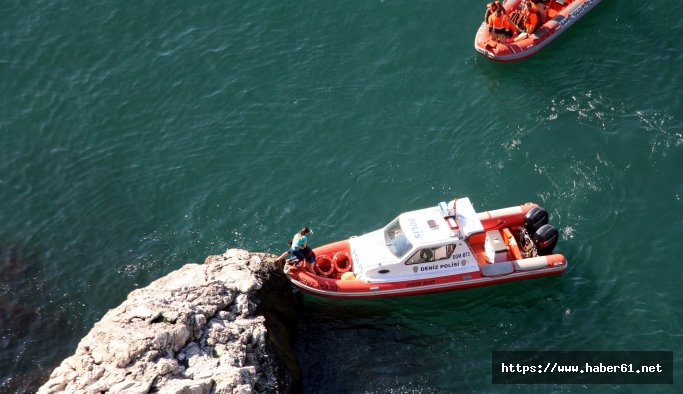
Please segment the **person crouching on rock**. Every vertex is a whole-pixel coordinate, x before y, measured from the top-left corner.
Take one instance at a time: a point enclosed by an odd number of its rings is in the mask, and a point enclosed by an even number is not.
[[[295,234],[292,240],[292,254],[297,257],[298,261],[297,265],[300,266],[302,262],[307,261],[311,264],[315,262],[315,255],[312,250],[308,245],[308,235],[313,233],[311,231],[308,227],[303,227],[299,232]]]
[[[288,258],[293,254],[292,241],[293,240],[289,240],[287,241],[288,247],[289,247],[287,251],[281,254],[275,261],[276,263],[280,263],[281,262],[285,263]]]

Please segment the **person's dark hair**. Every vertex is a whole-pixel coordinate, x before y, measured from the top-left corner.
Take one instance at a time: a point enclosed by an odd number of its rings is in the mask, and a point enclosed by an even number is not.
[[[310,229],[307,227],[303,227],[300,231],[300,232],[302,235],[306,235],[306,234],[310,233]]]

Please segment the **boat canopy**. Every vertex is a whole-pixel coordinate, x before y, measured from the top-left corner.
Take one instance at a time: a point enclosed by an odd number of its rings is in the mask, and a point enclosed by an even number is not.
[[[400,225],[408,240],[414,246],[418,247],[436,242],[441,242],[450,238],[451,229],[444,221],[443,217],[440,212],[439,207],[432,207],[408,212],[401,214],[398,218]]]
[[[470,235],[483,232],[484,230],[483,226],[469,198],[466,197],[457,199],[455,204],[456,220],[460,229],[461,233],[464,238],[468,238]]]

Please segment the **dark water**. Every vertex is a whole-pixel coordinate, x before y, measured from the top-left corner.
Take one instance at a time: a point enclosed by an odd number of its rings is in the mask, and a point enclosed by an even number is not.
[[[495,209],[533,200],[546,208],[562,234],[559,250],[567,256],[571,268],[559,277],[428,296],[372,301],[340,302],[304,297],[297,344],[306,392],[426,392],[573,391],[680,392],[680,350],[683,344],[681,277],[683,198],[683,11],[664,2],[604,2],[537,55],[517,64],[496,64],[478,56],[471,45],[483,12],[483,2],[410,1],[290,2],[275,1],[192,4],[184,2],[63,2],[6,0],[1,5],[0,93],[0,392],[33,391],[108,309],[120,304],[129,292],[183,265],[233,247],[279,253],[292,233],[304,224],[314,227],[313,244],[321,244],[378,228],[403,211],[429,206],[456,195],[470,197],[477,209]],[[674,386],[492,386],[490,368],[492,350],[674,350]]]

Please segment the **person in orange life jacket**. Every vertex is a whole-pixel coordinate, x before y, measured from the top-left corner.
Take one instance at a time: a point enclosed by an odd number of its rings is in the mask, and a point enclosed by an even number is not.
[[[530,0],[525,3],[524,14],[524,24],[526,33],[529,35],[533,34],[538,24],[540,15],[539,15],[538,11]]]
[[[502,43],[507,43],[506,36],[511,36],[511,24],[508,19],[506,15],[502,11],[502,7],[498,7],[495,11],[489,18],[488,22],[490,35],[493,40]]]
[[[292,240],[292,247],[291,251],[293,255],[297,257],[299,261],[299,264],[304,261],[308,261],[310,263],[315,263],[315,255],[311,248],[307,244],[308,239],[308,235],[313,232],[307,227],[303,227],[299,232],[295,234]]]
[[[500,2],[501,1],[495,1],[491,3],[487,3],[484,20],[486,22],[488,22],[490,15],[494,14],[497,8],[501,8],[502,9],[502,13],[505,15],[506,11],[502,6]]]

